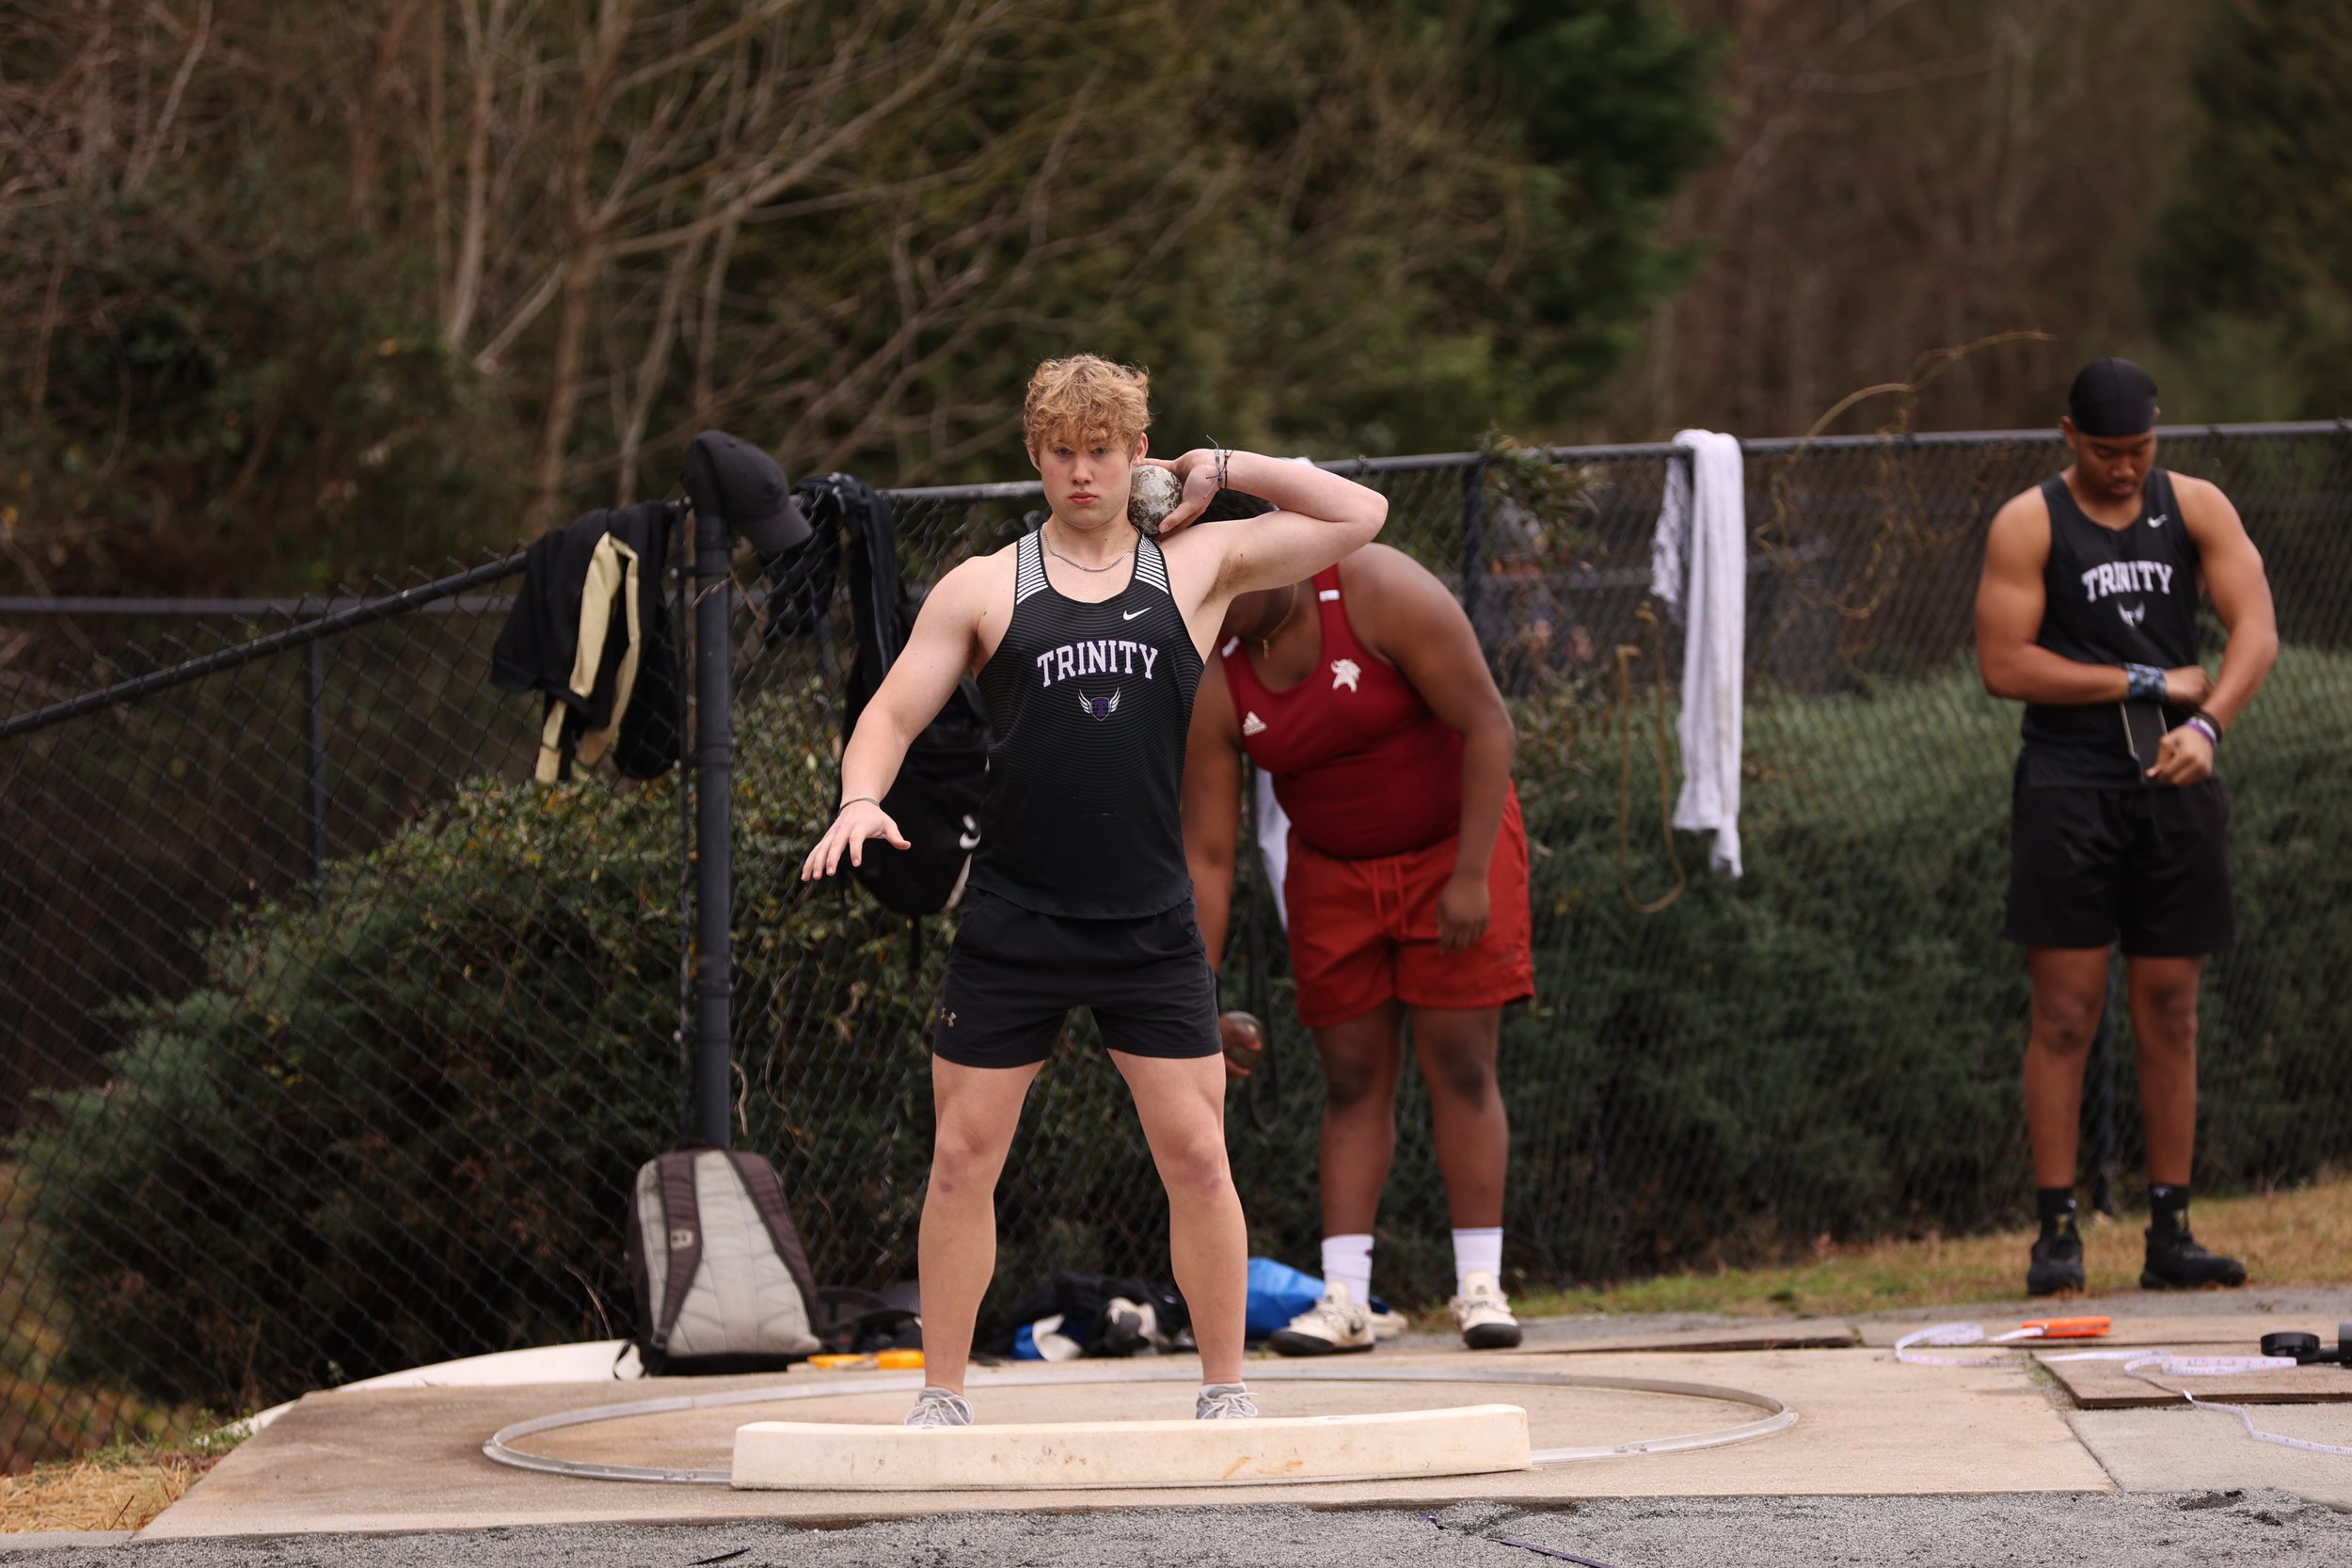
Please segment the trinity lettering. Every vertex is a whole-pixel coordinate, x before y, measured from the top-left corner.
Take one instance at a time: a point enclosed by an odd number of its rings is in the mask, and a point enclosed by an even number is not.
[[[2170,563],[2159,562],[2119,562],[2098,565],[2081,574],[2088,601],[2093,603],[2109,594],[2127,594],[2169,593],[2173,569]]]
[[[1152,679],[1159,648],[1152,644],[1125,639],[1091,639],[1054,648],[1036,656],[1042,687],[1049,687],[1060,681],[1100,674],[1126,675],[1139,673],[1147,680]]]

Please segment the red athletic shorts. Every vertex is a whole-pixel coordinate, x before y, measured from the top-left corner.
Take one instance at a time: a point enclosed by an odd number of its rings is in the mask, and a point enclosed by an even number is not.
[[[1289,942],[1301,1022],[1311,1028],[1331,1026],[1363,1015],[1392,998],[1409,1006],[1469,1010],[1500,1006],[1534,995],[1527,838],[1515,789],[1508,796],[1488,871],[1489,920],[1481,941],[1463,952],[1448,955],[1438,949],[1437,902],[1454,864],[1457,839],[1451,837],[1422,848],[1377,858],[1343,859],[1319,853],[1291,832],[1284,890]]]

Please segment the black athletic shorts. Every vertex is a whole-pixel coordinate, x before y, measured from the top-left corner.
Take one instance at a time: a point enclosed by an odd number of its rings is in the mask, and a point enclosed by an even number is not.
[[[1050,1053],[1072,1006],[1089,1007],[1109,1049],[1139,1056],[1191,1059],[1220,1053],[1216,990],[1190,899],[1160,914],[1130,919],[1069,918],[1040,913],[981,890],[966,891],[959,931],[947,963],[932,1039],[937,1055],[962,1066],[1009,1069],[1041,1062]]]
[[[2228,798],[2219,778],[2187,787],[2016,787],[2014,798],[2007,936],[2030,947],[2103,948],[2120,939],[2125,955],[2154,958],[2201,956],[2231,947],[2234,933],[2227,845]]]

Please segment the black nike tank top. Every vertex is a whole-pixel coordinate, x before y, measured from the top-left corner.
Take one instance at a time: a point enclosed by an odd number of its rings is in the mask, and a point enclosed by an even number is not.
[[[1037,531],[1018,543],[1014,609],[1006,635],[977,676],[993,735],[971,884],[1035,911],[1067,917],[1129,918],[1159,914],[1183,903],[1192,892],[1181,834],[1180,792],[1190,713],[1203,662],[1172,596],[1164,558],[1154,542],[1138,538],[1127,588],[1108,600],[1091,605],[1068,598],[1051,587]]]
[[[2200,554],[2180,516],[2169,472],[2157,467],[2144,481],[2140,515],[2124,529],[2107,529],[2086,516],[2061,476],[2042,484],[2050,518],[2050,549],[2044,570],[2045,605],[2037,641],[2041,646],[2076,662],[2115,666],[2132,662],[2170,670],[2198,662],[2196,610],[2200,594]],[[2120,703],[2026,705],[2022,724],[2021,777],[2028,785],[2131,786],[2146,783],[2125,730]],[[2185,705],[2167,705],[2167,723],[2176,725],[2194,709]]]

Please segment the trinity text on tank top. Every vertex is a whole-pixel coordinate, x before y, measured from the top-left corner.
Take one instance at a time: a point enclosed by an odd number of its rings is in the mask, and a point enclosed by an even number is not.
[[[2139,516],[2122,530],[2104,527],[2085,515],[2061,476],[2042,484],[2050,518],[2050,548],[2044,570],[2045,604],[2037,642],[2075,662],[2114,666],[2136,662],[2169,670],[2196,663],[2201,557],[2180,514],[2169,472],[2157,467],[2147,474]],[[2021,727],[2020,778],[2029,786],[2144,787],[2146,781],[2130,745],[2120,703],[2026,705]],[[2185,705],[2168,705],[2167,722],[2175,726],[2193,710]]]
[[[1338,565],[1314,578],[1323,647],[1316,670],[1295,687],[1274,692],[1263,683],[1240,638],[1230,639],[1219,649],[1248,756],[1270,775],[1276,795],[1303,843],[1327,856],[1362,860],[1423,848],[1459,833],[1463,738],[1443,722],[1395,668],[1370,654],[1354,632],[1342,598]]]
[[[1170,590],[1164,558],[1155,543],[1139,539],[1126,590],[1098,604],[1071,600],[1051,587],[1037,534],[1031,531],[1018,542],[1014,608],[1008,630],[977,677],[993,735],[970,884],[1033,911],[1065,917],[1130,918],[1156,914],[1181,905],[1192,893],[1181,833],[1180,791],[1189,719],[1202,661]]]

